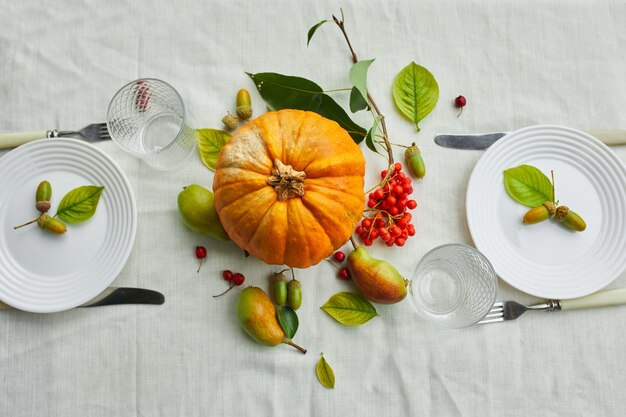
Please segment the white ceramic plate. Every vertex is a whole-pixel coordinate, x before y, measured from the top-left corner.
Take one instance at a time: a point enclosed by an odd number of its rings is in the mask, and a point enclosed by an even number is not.
[[[112,283],[128,259],[134,242],[137,219],[135,200],[128,180],[115,162],[98,148],[80,140],[55,138],[36,141],[20,146],[0,159],[0,300],[20,310],[44,313],[66,310],[77,306],[96,296]],[[54,214],[62,197],[76,187],[86,185],[101,185],[105,187],[94,216],[83,224],[69,224],[66,234],[55,235],[41,229],[35,223],[14,231],[13,227],[39,216],[34,204],[36,187],[43,180],[48,180],[52,187],[51,207],[49,214]]]
[[[626,167],[608,147],[587,134],[573,129],[556,126],[534,126],[510,133],[490,147],[475,166],[468,184],[466,207],[469,229],[476,246],[492,263],[497,274],[505,281],[522,291],[543,298],[559,299],[579,297],[590,294],[608,285],[626,269]],[[523,164],[533,165],[550,177],[550,170],[554,170],[556,199],[582,216],[588,226],[584,232],[573,232],[551,220],[536,225],[524,225],[521,218],[529,208],[519,204],[510,198],[504,189],[503,170]]]

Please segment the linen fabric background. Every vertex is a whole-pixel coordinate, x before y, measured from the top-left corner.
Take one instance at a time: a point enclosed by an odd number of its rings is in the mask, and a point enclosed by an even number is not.
[[[303,285],[304,299],[296,341],[310,350],[305,356],[285,345],[273,348],[257,345],[239,329],[234,312],[236,290],[218,300],[211,297],[227,288],[219,273],[226,268],[245,273],[248,283],[266,288],[269,274],[278,269],[246,257],[234,246],[195,235],[183,226],[175,202],[181,187],[194,183],[209,187],[213,177],[196,155],[181,170],[157,172],[109,142],[96,144],[117,161],[131,182],[138,206],[138,230],[132,254],[114,285],[146,287],[165,293],[164,306],[119,306],[41,315],[6,310],[0,313],[0,416],[256,416],[335,415],[547,416],[622,415],[626,412],[626,307],[547,314],[529,314],[515,323],[451,330],[436,328],[415,316],[408,301],[394,306],[377,306],[380,316],[356,329],[339,325],[318,309],[333,293],[353,289],[351,283],[338,280],[334,269],[326,263],[296,273]],[[265,107],[245,72],[276,72],[310,78],[328,90],[349,86],[350,55],[338,29],[331,24],[321,27],[307,49],[306,36],[309,27],[343,8],[349,33],[359,58],[376,58],[369,75],[368,86],[385,115],[391,138],[398,143],[418,142],[429,170],[424,181],[415,181],[417,235],[405,247],[390,249],[378,242],[370,249],[374,256],[387,258],[408,277],[422,255],[437,245],[453,242],[471,243],[465,217],[465,193],[471,170],[483,152],[442,149],[433,144],[433,135],[444,132],[482,132],[511,130],[545,122],[583,129],[626,128],[624,101],[626,94],[626,3],[622,1],[329,1],[130,1],[60,0],[53,2],[3,0],[0,16],[0,132],[79,128],[89,123],[105,121],[107,103],[120,86],[139,77],[157,77],[171,83],[184,98],[194,127],[220,127],[224,113],[234,110],[234,92],[243,87],[250,89],[257,116]],[[440,101],[419,132],[394,109],[390,91],[394,75],[412,60],[430,69],[440,85]],[[316,379],[315,367],[322,351],[336,374],[336,389],[327,391]],[[362,146],[367,159],[367,184],[374,184],[386,162]],[[500,282],[498,298],[530,302],[539,301]],[[209,258],[198,275],[193,249],[198,243],[207,247]],[[461,93],[469,102],[459,119],[452,100]],[[369,116],[359,113],[354,119],[367,126]],[[346,107],[347,93],[332,93]],[[626,274],[610,286],[626,287]],[[626,162],[626,147],[613,149]]]

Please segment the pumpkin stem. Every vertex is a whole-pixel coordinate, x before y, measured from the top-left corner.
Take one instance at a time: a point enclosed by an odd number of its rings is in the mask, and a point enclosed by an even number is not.
[[[290,165],[286,165],[279,160],[275,158],[274,165],[271,171],[271,176],[266,181],[266,183],[274,188],[278,196],[278,201],[283,201],[290,198],[301,197],[304,195],[304,181],[306,177],[306,173],[302,171],[297,171]]]

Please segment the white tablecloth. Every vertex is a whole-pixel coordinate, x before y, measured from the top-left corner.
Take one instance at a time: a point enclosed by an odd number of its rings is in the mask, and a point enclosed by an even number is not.
[[[177,416],[417,415],[462,416],[593,415],[618,416],[626,413],[626,308],[528,315],[514,323],[454,330],[439,329],[415,317],[408,302],[378,309],[381,315],[362,327],[350,328],[339,325],[318,309],[333,293],[354,288],[338,279],[328,263],[297,272],[305,293],[296,340],[310,351],[304,356],[286,345],[270,348],[257,345],[239,329],[234,312],[235,294],[216,300],[210,297],[226,288],[219,271],[228,268],[244,272],[249,283],[267,288],[267,275],[276,269],[244,255],[235,246],[196,236],[182,225],[175,201],[181,187],[193,183],[209,186],[213,176],[196,157],[181,170],[156,172],[110,143],[97,144],[120,164],[133,186],[138,206],[138,229],[133,252],[114,285],[152,288],[166,294],[164,306],[119,306],[41,315],[12,311],[0,312],[0,417],[45,416]],[[425,251],[447,242],[471,242],[464,209],[468,176],[482,152],[453,151],[437,147],[431,138],[438,132],[477,132],[510,130],[542,122],[586,129],[625,128],[626,66],[626,4],[622,1],[343,1],[347,27],[360,58],[377,58],[370,71],[369,88],[385,114],[392,139],[403,144],[416,139],[429,166],[426,179],[414,187],[420,206],[414,213],[417,235],[402,248],[372,247],[373,255],[391,260],[407,276]],[[137,1],[60,0],[56,1],[4,1],[0,13],[0,132],[79,127],[104,120],[109,99],[122,84],[140,77],[160,77],[175,86],[183,96],[196,127],[219,127],[222,114],[232,109],[234,92],[243,86],[251,90],[257,114],[265,107],[244,72],[270,71],[307,77],[330,89],[349,86],[350,59],[339,31],[330,24],[320,29],[307,49],[306,32],[315,23],[340,11],[338,2]],[[440,84],[440,101],[419,134],[394,109],[389,88],[396,73],[412,60],[430,69]],[[336,390],[330,391],[319,385],[314,371],[322,351],[336,373]],[[386,162],[365,149],[369,185]],[[194,245],[205,245],[210,255],[199,276],[195,273]],[[536,300],[500,282],[499,297],[531,302]],[[461,93],[469,102],[460,118],[452,102]],[[626,287],[626,274],[610,286]],[[333,94],[341,104],[347,104],[346,93]],[[626,162],[626,148],[613,149]],[[366,114],[355,118],[365,124]]]

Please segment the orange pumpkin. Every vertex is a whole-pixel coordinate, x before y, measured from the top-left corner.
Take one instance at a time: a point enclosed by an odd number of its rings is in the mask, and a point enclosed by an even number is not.
[[[318,263],[347,241],[361,217],[365,200],[363,189],[364,183],[365,162],[361,150],[338,124],[315,113],[296,110],[282,110],[262,115],[237,131],[223,148],[218,157],[213,185],[215,204],[221,223],[233,241],[251,254],[269,264],[284,264],[291,267],[304,268]]]

